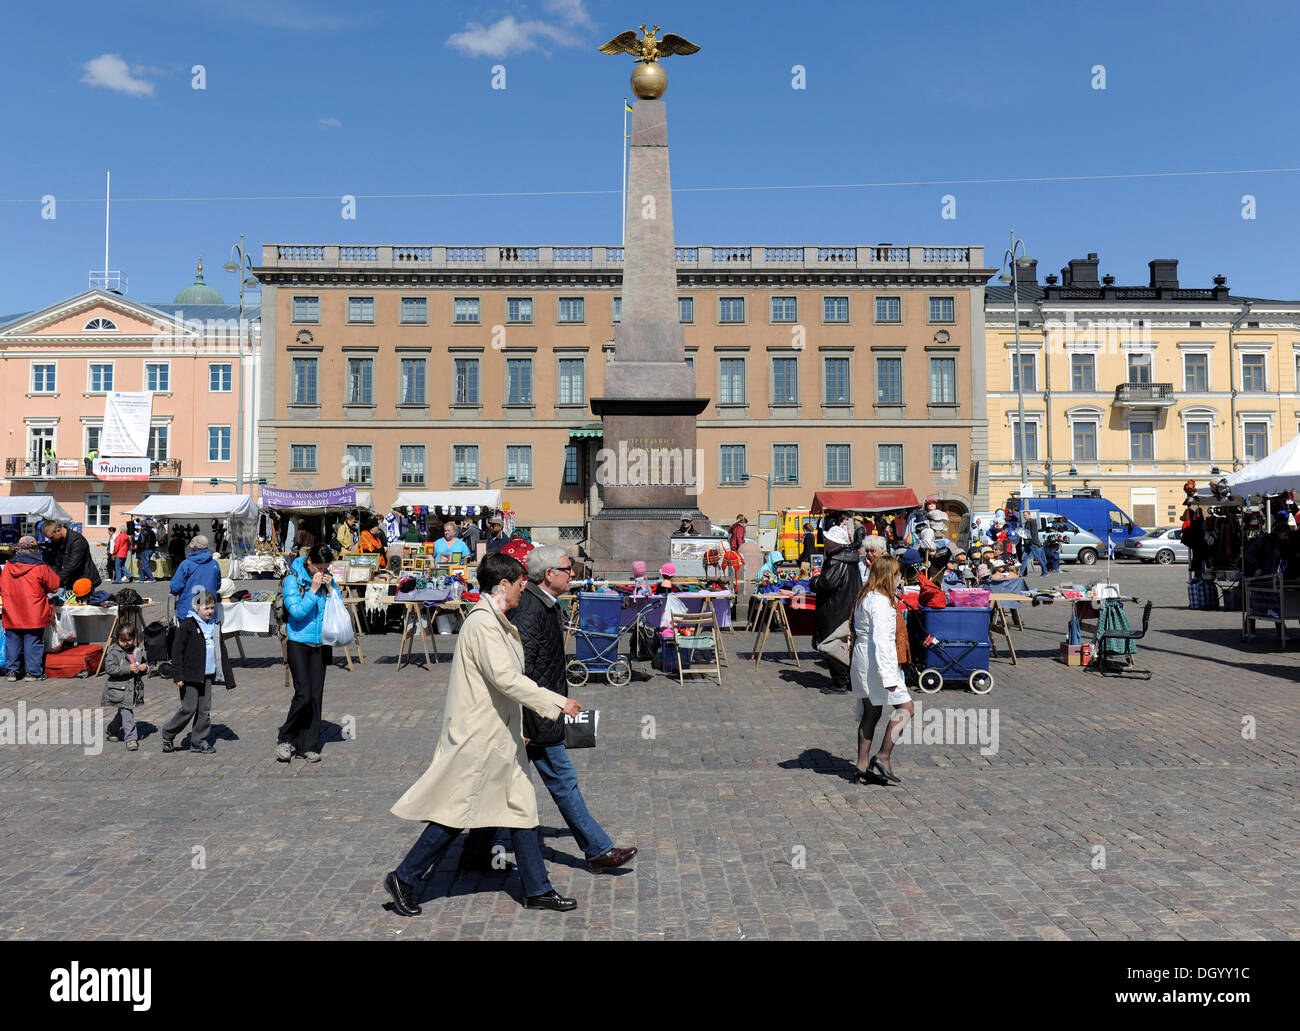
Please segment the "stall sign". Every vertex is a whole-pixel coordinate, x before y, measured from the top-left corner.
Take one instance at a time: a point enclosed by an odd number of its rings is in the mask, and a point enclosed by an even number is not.
[[[59,459],[57,463],[57,469],[59,473],[70,472],[79,472],[83,467],[83,462],[76,459]]]
[[[1247,609],[1249,617],[1277,621],[1281,620],[1281,592],[1276,590],[1260,589],[1253,589],[1247,592]]]

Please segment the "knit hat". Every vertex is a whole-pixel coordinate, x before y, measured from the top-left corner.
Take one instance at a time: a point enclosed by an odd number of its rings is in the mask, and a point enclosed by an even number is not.
[[[499,550],[501,554],[507,555],[526,565],[527,556],[535,546],[522,538],[512,538]]]
[[[15,546],[15,551],[35,551],[39,550],[39,544],[33,536],[29,535],[25,535],[20,538]]]
[[[640,578],[646,576],[646,563],[641,560],[634,560],[632,563],[632,571],[634,578]]]
[[[217,593],[218,597],[224,600],[229,600],[235,589],[233,581],[229,578],[223,578],[220,582]]]
[[[91,580],[87,578],[80,578],[73,583],[73,594],[78,598],[82,598],[87,596],[93,591],[93,584]]]
[[[848,545],[850,542],[846,531],[842,526],[837,525],[832,527],[825,532],[825,538],[826,540],[839,545]]]
[[[919,566],[923,560],[919,551],[914,548],[909,548],[902,553],[898,558],[902,563],[908,565]]]
[[[675,576],[677,571],[675,565],[671,563],[666,563],[661,566],[660,573],[661,577],[666,578],[671,578]]]

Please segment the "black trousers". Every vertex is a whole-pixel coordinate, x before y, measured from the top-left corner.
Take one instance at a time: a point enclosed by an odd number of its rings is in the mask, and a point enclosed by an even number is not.
[[[304,644],[290,640],[287,644],[288,663],[294,690],[294,696],[285,721],[278,731],[278,743],[290,742],[298,753],[310,751],[319,752],[325,671],[332,660],[332,649],[322,646]]]

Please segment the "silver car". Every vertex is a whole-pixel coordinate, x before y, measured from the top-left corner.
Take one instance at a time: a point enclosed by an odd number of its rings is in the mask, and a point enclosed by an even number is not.
[[[1169,564],[1175,562],[1187,562],[1189,558],[1189,549],[1181,540],[1182,527],[1153,529],[1144,536],[1127,539],[1116,553],[1118,557],[1134,558],[1144,562],[1156,562],[1160,564]]]

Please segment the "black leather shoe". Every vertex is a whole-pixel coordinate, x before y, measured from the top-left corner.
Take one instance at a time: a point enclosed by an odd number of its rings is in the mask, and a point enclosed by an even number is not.
[[[901,779],[896,776],[887,770],[877,757],[872,757],[869,764],[869,769],[874,771],[879,777],[883,778],[886,783],[895,784],[901,783]]]
[[[389,873],[384,880],[384,886],[393,901],[394,910],[401,915],[408,917],[421,914],[422,909],[415,901],[415,888],[399,880],[394,872]]]
[[[602,870],[613,869],[624,865],[634,858],[638,851],[636,847],[614,847],[602,855],[590,861],[588,865],[591,872],[598,872]]]
[[[572,910],[577,907],[576,899],[560,896],[554,889],[542,895],[524,898],[524,908],[529,909],[544,909],[563,912]]]
[[[516,870],[516,864],[512,861],[505,858],[503,854],[469,855],[462,853],[458,865],[459,870],[468,872],[491,873],[508,873]]]

